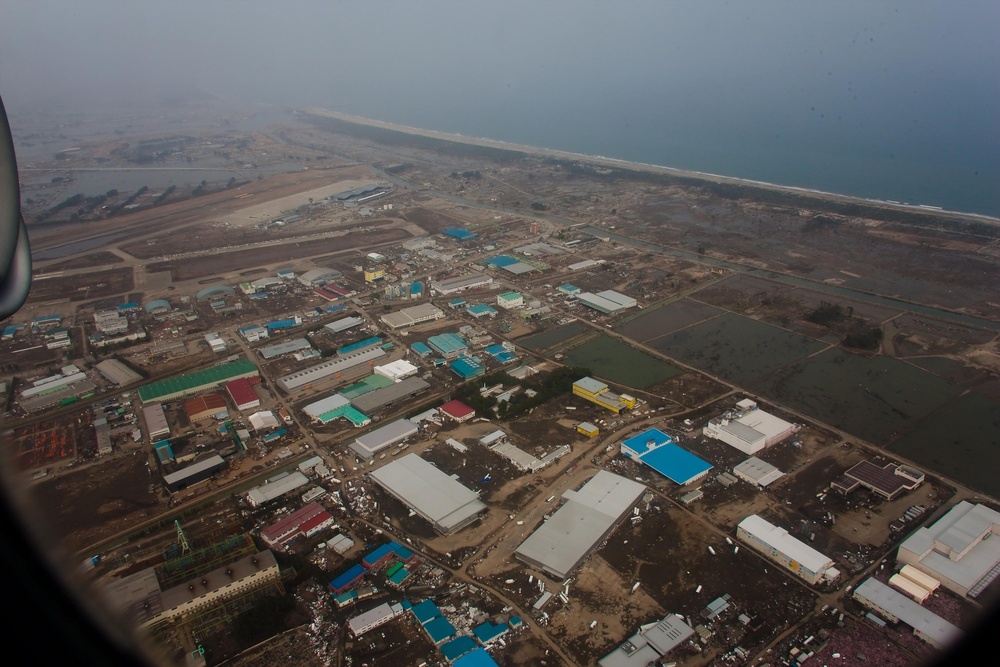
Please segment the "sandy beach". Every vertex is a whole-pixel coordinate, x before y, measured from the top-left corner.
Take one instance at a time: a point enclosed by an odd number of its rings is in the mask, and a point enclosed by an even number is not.
[[[316,107],[307,107],[300,111],[315,116],[332,118],[345,122],[452,142],[518,152],[539,156],[581,161],[596,165],[700,180],[708,182],[767,189],[851,204],[859,204],[922,214],[989,223],[1000,224],[1000,218],[984,215],[945,210],[932,207],[856,197],[803,188],[650,164],[525,145],[484,138],[468,136],[431,130],[377,120]]]

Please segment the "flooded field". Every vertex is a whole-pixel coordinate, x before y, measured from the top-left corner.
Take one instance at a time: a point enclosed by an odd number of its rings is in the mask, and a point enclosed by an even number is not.
[[[612,382],[639,389],[643,389],[663,382],[684,372],[680,369],[607,336],[601,336],[569,351],[566,354],[567,362],[571,365],[590,368],[593,374]]]
[[[517,339],[517,344],[531,350],[543,350],[569,340],[574,337],[583,333],[588,328],[582,323],[578,322],[574,322],[568,325],[555,329]]]
[[[847,353],[838,349],[832,349],[754,384],[753,388],[785,405],[875,444],[884,445],[897,435],[914,427],[919,420],[942,406],[961,392],[961,388],[925,371],[904,362],[884,357],[871,358]]]
[[[894,442],[890,450],[966,485],[996,497],[1000,495],[1000,481],[995,473],[1000,467],[1000,407],[994,402],[978,393],[969,393],[959,397],[918,424],[916,428]]]
[[[778,370],[822,349],[823,343],[757,321],[731,314],[725,315],[651,341],[648,345],[667,355],[735,383],[750,387],[754,380]]]
[[[654,310],[648,310],[639,316],[634,318],[615,327],[615,331],[623,335],[638,341],[644,342],[723,314],[720,309],[688,299],[683,299],[663,306]]]

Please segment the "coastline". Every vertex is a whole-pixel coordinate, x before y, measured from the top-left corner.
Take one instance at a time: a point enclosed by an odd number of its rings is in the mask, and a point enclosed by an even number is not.
[[[750,187],[848,204],[871,206],[904,212],[953,218],[970,221],[1000,225],[1000,217],[944,209],[927,205],[911,204],[846,195],[801,187],[784,185],[755,180],[639,162],[514,143],[505,141],[426,129],[348,114],[318,107],[307,107],[296,111],[320,117],[326,117],[349,123],[366,126],[449,142],[518,152],[530,155],[580,161],[598,165],[654,174],[661,174],[719,184]]]

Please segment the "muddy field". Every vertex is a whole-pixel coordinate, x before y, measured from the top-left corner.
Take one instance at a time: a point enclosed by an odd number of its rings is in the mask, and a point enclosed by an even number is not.
[[[17,460],[21,470],[29,470],[63,463],[78,457],[85,459],[94,458],[97,453],[97,441],[94,429],[88,425],[92,419],[90,410],[43,420],[29,426],[14,428],[12,436],[4,443],[11,448],[9,453]]]
[[[124,263],[124,259],[114,253],[105,251],[100,251],[93,253],[80,256],[73,259],[46,266],[44,270],[46,272],[75,269],[81,269],[114,264]]]
[[[55,300],[68,300],[75,302],[129,292],[134,289],[133,272],[132,268],[116,268],[74,275],[49,278],[32,282],[28,304]]]
[[[272,245],[246,250],[220,253],[210,256],[154,263],[147,267],[150,272],[170,271],[173,280],[177,282],[243,270],[250,266],[262,266],[361,247],[373,247],[386,243],[396,242],[410,237],[411,233],[402,229],[389,229],[365,233],[353,233],[335,238],[311,239],[307,242]]]
[[[146,467],[147,458],[143,452],[135,451],[46,478],[30,488],[30,496],[42,514],[50,531],[59,537],[59,542],[67,553],[73,553],[140,522],[155,516],[164,509],[157,492],[161,485],[160,480],[152,477]]]
[[[722,311],[706,304],[690,299],[682,299],[652,310],[648,310],[633,318],[614,327],[615,331],[627,337],[640,342],[646,342],[653,339],[721,315]]]

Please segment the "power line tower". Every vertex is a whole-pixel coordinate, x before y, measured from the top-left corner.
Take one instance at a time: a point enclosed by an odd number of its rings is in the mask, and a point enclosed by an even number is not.
[[[177,530],[177,544],[180,545],[182,554],[189,552],[190,548],[186,535],[179,521],[180,520],[175,520],[175,526]]]

